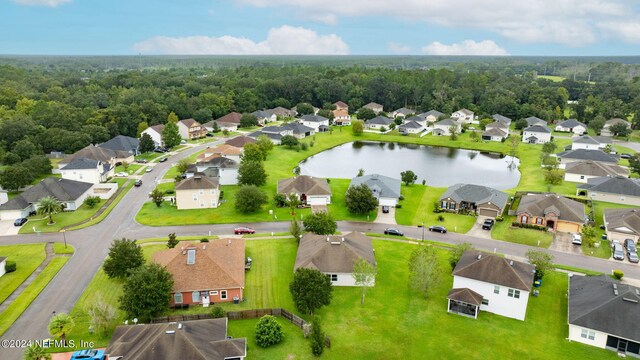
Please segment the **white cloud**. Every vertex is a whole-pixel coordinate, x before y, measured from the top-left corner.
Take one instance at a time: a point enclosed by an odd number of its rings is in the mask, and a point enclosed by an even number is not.
[[[348,0],[235,0],[236,2],[259,7],[290,8],[297,9],[299,14],[313,14],[316,19],[330,18],[338,20],[340,16],[360,17],[365,16],[382,16],[424,22],[432,26],[441,26],[460,30],[477,29],[491,31],[513,41],[525,43],[556,43],[571,46],[580,46],[592,43],[600,39],[623,34],[622,39],[633,42],[637,35],[633,34],[632,28],[640,25],[640,13],[635,0],[540,0],[532,1],[492,0],[480,2],[476,0]],[[593,26],[599,22],[624,24],[628,30],[620,30],[610,26]]]
[[[73,0],[12,0],[13,2],[21,5],[34,6],[38,6],[57,7],[58,5],[71,2]]]
[[[638,44],[640,43],[640,19],[635,21],[623,22],[602,22],[597,24],[598,27],[607,31],[615,38],[620,38],[629,43]]]
[[[449,45],[438,42],[433,42],[422,48],[422,52],[429,55],[475,55],[498,56],[509,55],[507,51],[499,46],[493,40],[486,40],[478,42],[471,40],[465,40],[459,43],[454,43]]]
[[[334,34],[324,35],[318,35],[314,30],[285,25],[278,28],[273,28],[269,30],[266,40],[258,42],[246,38],[230,36],[215,37],[203,36],[174,37],[158,36],[133,44],[134,51],[146,54],[172,54],[195,55],[314,55],[322,54],[333,55],[342,55],[350,53],[346,43],[338,36]]]
[[[389,42],[388,47],[389,51],[396,54],[406,54],[411,52],[411,47],[409,46],[394,42]]]

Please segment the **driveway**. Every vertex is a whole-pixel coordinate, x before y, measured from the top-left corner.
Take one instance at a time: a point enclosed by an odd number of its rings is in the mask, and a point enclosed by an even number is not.
[[[478,216],[477,220],[473,226],[466,234],[467,235],[477,237],[479,238],[492,239],[491,235],[491,231],[487,230],[483,230],[482,227],[483,224],[486,219],[490,219],[490,217],[480,216]]]
[[[567,253],[574,254],[582,254],[581,246],[572,244],[571,235],[570,233],[556,232],[554,235],[554,239],[552,243],[549,248],[551,250]]]
[[[21,227],[14,226],[14,220],[2,220],[4,221],[0,221],[0,236],[3,235],[17,235],[20,228]],[[23,225],[24,226],[29,226],[28,222]]]
[[[382,206],[378,206],[378,213],[376,218],[375,223],[384,224],[396,225],[397,224],[395,218],[395,207],[389,207],[389,212],[387,213],[383,213],[382,210]]]
[[[313,214],[320,213],[318,212],[323,212],[328,213],[328,210],[326,205],[311,205],[311,209]]]

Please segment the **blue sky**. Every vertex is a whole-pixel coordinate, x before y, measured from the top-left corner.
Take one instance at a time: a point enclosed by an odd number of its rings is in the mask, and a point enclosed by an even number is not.
[[[0,11],[3,21],[0,37],[0,54],[108,55],[147,54],[343,54],[486,55],[640,55],[640,6],[637,0],[536,0],[535,3],[509,0],[191,0],[0,0]]]

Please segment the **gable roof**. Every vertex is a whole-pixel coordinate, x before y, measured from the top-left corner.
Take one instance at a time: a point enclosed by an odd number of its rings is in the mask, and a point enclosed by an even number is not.
[[[172,274],[174,281],[173,292],[185,292],[220,289],[243,288],[245,284],[245,240],[241,238],[212,240],[208,243],[186,244],[181,244],[173,248],[157,252],[153,256],[153,261],[163,266]],[[188,250],[195,250],[195,260],[193,264],[187,264]]]
[[[373,102],[371,102],[363,106],[363,108],[368,108],[373,110],[375,108],[383,108],[383,105]]]
[[[302,267],[305,268],[316,269],[322,272],[345,273],[352,273],[354,264],[361,257],[376,267],[376,263],[371,240],[372,239],[359,232],[353,232],[343,235],[329,236],[310,233],[305,234],[300,240],[294,270]]]
[[[175,191],[185,190],[218,189],[219,187],[219,180],[216,178],[211,178],[206,176],[202,176],[205,174],[196,173],[193,177],[191,177],[181,180],[175,187]]]
[[[535,125],[542,125],[546,127],[547,125],[547,121],[544,120],[533,116],[525,119],[526,121],[528,126]]]
[[[618,209],[604,209],[604,215],[606,228],[610,231],[623,232],[638,235],[640,235],[640,209],[634,208],[622,208]]]
[[[501,137],[506,137],[507,133],[499,127],[487,127],[487,129],[483,132],[482,136]]]
[[[105,352],[109,354],[109,358],[120,358],[128,360],[182,359],[199,360],[208,360],[212,359],[219,360],[246,356],[246,338],[227,338],[227,326],[228,318],[223,318],[181,321],[179,326],[176,322],[117,326]]]
[[[570,159],[587,160],[605,162],[617,164],[618,160],[617,157],[606,153],[599,149],[574,149],[572,150],[568,150],[557,154],[557,157],[562,158]]]
[[[59,170],[72,170],[93,169],[97,169],[101,162],[97,160],[84,158],[76,158]]]
[[[218,122],[239,124],[242,116],[243,115],[237,112],[232,112],[230,113],[225,115],[219,118],[214,120],[214,121]]]
[[[437,122],[433,125],[439,125],[450,126],[454,126],[452,125],[458,126],[459,124],[458,122],[452,119],[448,118],[449,119],[444,119]]]
[[[398,109],[394,111],[393,112],[393,113],[400,114],[408,115],[409,114],[415,114],[416,112],[415,110],[404,107]]]
[[[301,117],[302,120],[310,122],[328,122],[329,118],[328,120],[327,118],[317,115],[308,114]]]
[[[552,193],[545,194],[527,194],[522,196],[520,203],[517,209],[517,214],[526,213],[532,216],[542,217],[552,211],[557,215],[560,220],[570,221],[582,224],[586,222],[585,208],[584,204]]]
[[[487,124],[485,128],[487,130],[493,128],[495,128],[502,129],[504,133],[508,131],[508,125],[506,125],[503,123],[498,121],[494,121],[494,122]]]
[[[605,123],[605,126],[609,126],[609,127],[620,123],[624,124],[629,127],[631,126],[630,122],[620,118],[613,118],[609,120],[608,119]]]
[[[632,179],[621,176],[604,176],[595,178],[589,179],[587,184],[582,184],[577,187],[580,189],[584,189],[589,191],[622,195],[633,196],[640,196],[640,183],[638,179]]]
[[[569,278],[568,323],[574,325],[595,330],[634,341],[640,342],[640,303],[640,289],[633,286],[621,283],[605,275],[595,276],[579,276],[575,275]]]
[[[243,148],[233,146],[226,144],[222,144],[216,147],[207,149],[201,154],[196,157],[196,161],[208,161],[210,158],[220,156],[241,155],[243,152]]]
[[[504,124],[507,125],[511,124],[512,120],[512,119],[507,117],[500,114],[495,114],[491,117],[496,121]]]
[[[218,168],[239,168],[239,162],[229,158],[222,156],[217,156],[215,157],[210,157],[205,160],[197,162],[196,167],[204,166],[208,166]]]
[[[460,183],[452,186],[447,189],[440,198],[441,199],[451,198],[458,203],[462,201],[470,202],[478,204],[486,203],[490,203],[494,204],[500,208],[503,209],[508,201],[509,195],[503,192],[489,187],[472,184],[464,184]]]
[[[406,122],[399,126],[398,125],[399,130],[400,128],[413,129],[419,129],[423,128],[423,126],[417,122],[413,120]]]
[[[353,178],[350,183],[349,187],[364,184],[372,190],[374,197],[378,198],[382,197],[395,198],[400,198],[400,180],[378,174],[370,174]]]
[[[572,140],[573,143],[586,144],[600,145],[601,144],[611,144],[612,142],[611,138],[609,137],[596,136],[594,137],[587,135],[583,135]]]
[[[270,118],[270,117],[275,114],[272,111],[268,110],[258,110],[251,113],[253,115],[257,117],[255,118],[261,119]]]
[[[473,115],[473,112],[465,108],[458,110],[455,112],[460,112],[466,115]]]
[[[347,110],[343,109],[336,109],[338,110],[333,110],[332,112],[334,116],[334,118],[343,117],[347,117],[349,114]]]
[[[288,130],[292,130],[293,134],[303,134],[309,132],[314,131],[314,129],[310,127],[304,125],[298,122],[290,122],[280,127],[283,129]]]
[[[189,119],[184,119],[177,122],[180,123],[184,125],[188,128],[192,127],[193,126],[199,126],[201,125],[199,122],[192,118],[187,118]]]
[[[466,288],[454,288],[449,291],[447,295],[447,299],[455,300],[469,304],[480,306],[484,297],[480,294],[470,289]]]
[[[295,111],[278,106],[272,109],[268,109],[274,114],[276,114],[276,116],[295,116],[296,112]]]
[[[557,124],[557,126],[559,126],[565,128],[573,128],[579,126],[587,127],[584,123],[580,122],[575,119],[568,119]]]
[[[278,181],[277,192],[281,194],[289,194],[293,193],[295,194],[318,195],[327,195],[331,196],[331,191],[328,183],[326,179],[316,178],[304,175],[300,175],[293,178],[283,179]]]
[[[530,291],[533,284],[535,266],[514,260],[509,260],[500,256],[475,250],[467,250],[463,254],[453,271],[453,275],[504,286],[525,291]]]
[[[238,136],[233,138],[226,141],[225,144],[228,145],[239,148],[243,148],[245,144],[250,143],[255,143],[257,140],[247,136]]]
[[[548,127],[540,125],[531,125],[524,129],[523,132],[545,133],[551,133],[551,131]]]
[[[345,103],[341,101],[337,101],[333,104],[336,105],[337,107],[341,107],[345,108],[349,106]]]
[[[578,174],[582,175],[597,176],[614,176],[621,175],[625,176],[625,177],[629,175],[629,170],[621,166],[614,164],[604,163],[595,161],[584,160],[586,161],[579,161],[573,162],[566,164],[565,169],[565,173]]]
[[[155,125],[149,126],[149,128],[145,129],[145,131],[149,129],[152,130],[161,135],[164,129],[165,125],[163,124],[157,124]]]
[[[119,135],[101,144],[97,145],[99,147],[108,149],[116,151],[121,151],[134,152],[138,149],[139,141],[138,139],[132,137],[121,135]]]
[[[128,152],[124,151],[116,151],[106,148],[98,147],[93,145],[89,145],[84,148],[78,151],[72,155],[64,159],[61,163],[69,163],[76,159],[80,158],[84,158],[96,160],[100,161],[104,163],[109,162],[115,158],[126,158],[131,156],[132,154]]]
[[[260,131],[256,131],[247,135],[248,137],[257,139],[258,137],[262,135],[266,135],[269,139],[279,141],[281,140],[282,136],[281,134],[271,133],[264,132]]]
[[[369,124],[382,125],[388,125],[395,121],[385,116],[377,116],[373,118],[365,121],[365,123]]]
[[[428,116],[432,116],[436,117],[436,119],[441,116],[445,114],[436,110],[431,110],[421,114],[419,115],[425,118]]]
[[[0,205],[0,210],[20,210],[25,208],[31,204],[39,202],[42,198],[51,196],[62,202],[68,202],[77,200],[83,194],[92,188],[93,184],[89,183],[66,179],[52,177],[48,177],[26,190],[21,194],[15,197],[4,204]]]

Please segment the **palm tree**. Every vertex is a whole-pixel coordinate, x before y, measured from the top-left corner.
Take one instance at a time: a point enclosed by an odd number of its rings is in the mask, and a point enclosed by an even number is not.
[[[48,326],[48,330],[50,335],[54,337],[59,337],[66,345],[66,334],[72,330],[75,325],[73,318],[67,313],[62,312],[52,317]]]
[[[63,210],[63,204],[59,200],[52,196],[48,196],[41,199],[40,200],[37,205],[37,213],[40,215],[44,215],[49,217],[49,221],[48,224],[50,225],[54,223],[52,217],[52,215],[59,212]]]
[[[23,357],[24,360],[51,360],[51,354],[46,353],[42,347],[38,344],[34,344],[26,348]]]

